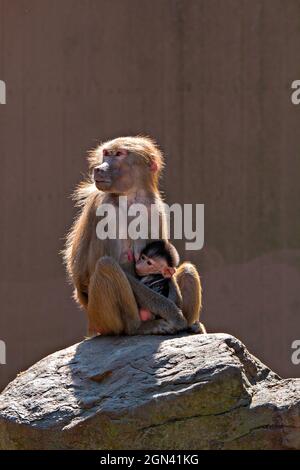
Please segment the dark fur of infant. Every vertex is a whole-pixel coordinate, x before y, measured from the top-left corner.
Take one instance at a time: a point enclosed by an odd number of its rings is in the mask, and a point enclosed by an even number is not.
[[[165,297],[169,297],[170,283],[179,263],[179,256],[175,247],[169,242],[165,240],[158,240],[148,244],[142,251],[140,256],[135,266],[136,272],[141,282],[147,287]],[[155,315],[147,309],[141,309],[139,311],[140,317],[142,321],[146,321],[154,319]]]

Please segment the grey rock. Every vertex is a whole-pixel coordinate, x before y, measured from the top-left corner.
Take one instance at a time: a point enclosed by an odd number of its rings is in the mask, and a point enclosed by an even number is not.
[[[174,337],[151,336],[121,337],[100,337],[85,341],[46,357],[24,372],[8,385],[0,396],[0,449],[300,449],[300,379],[282,379],[249,353],[240,341],[228,334],[208,334],[204,335],[185,335]]]

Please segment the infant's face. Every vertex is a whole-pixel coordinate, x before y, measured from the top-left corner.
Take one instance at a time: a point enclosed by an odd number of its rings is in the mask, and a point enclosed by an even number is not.
[[[156,257],[150,258],[143,254],[142,254],[138,261],[136,263],[136,271],[139,276],[146,276],[152,274],[160,274],[164,275],[165,271],[168,267],[167,263],[165,259],[161,257]]]

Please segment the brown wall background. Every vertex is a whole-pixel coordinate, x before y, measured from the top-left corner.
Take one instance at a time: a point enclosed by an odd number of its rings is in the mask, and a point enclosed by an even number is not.
[[[0,387],[5,385],[15,374],[46,354],[80,340],[85,332],[85,316],[73,303],[59,254],[65,233],[75,214],[69,195],[86,170],[85,153],[99,141],[124,134],[148,133],[156,138],[166,153],[167,164],[163,185],[168,202],[205,203],[205,248],[199,252],[187,252],[187,257],[197,264],[203,279],[205,304],[203,317],[209,331],[226,331],[241,338],[254,353],[283,376],[300,376],[300,367],[291,363],[291,342],[300,338],[300,157],[300,108],[291,104],[291,81],[300,78],[300,0],[0,0],[0,78],[7,84],[7,105],[0,105],[0,264],[0,292],[1,296],[0,337],[7,344],[7,365],[0,365]]]

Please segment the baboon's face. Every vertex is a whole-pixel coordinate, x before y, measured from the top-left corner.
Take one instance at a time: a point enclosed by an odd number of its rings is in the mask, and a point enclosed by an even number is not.
[[[102,163],[94,168],[94,179],[96,187],[100,190],[106,192],[118,194],[126,194],[139,188],[141,180],[141,173],[143,170],[143,162],[140,157],[124,149],[121,148],[116,150],[103,149]]]
[[[165,267],[167,267],[167,264],[165,259],[161,257],[154,257],[150,258],[144,254],[143,253],[137,261],[135,266],[137,274],[141,276],[145,276],[153,274],[158,274],[163,273]]]
[[[137,261],[135,266],[136,272],[139,276],[146,276],[154,274],[160,274],[166,278],[170,278],[175,272],[175,268],[170,267],[167,262],[165,258],[161,256],[156,256],[150,257],[143,253]]]

